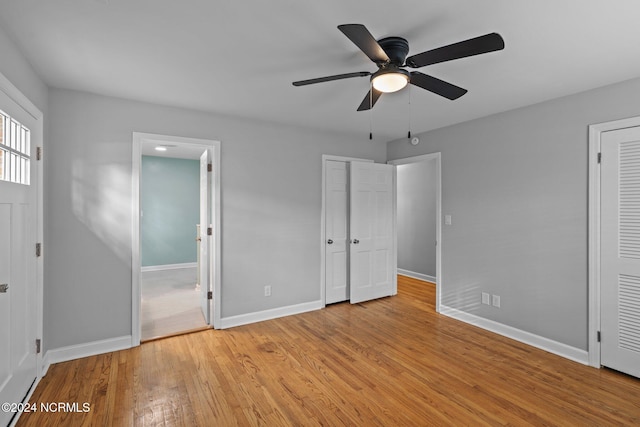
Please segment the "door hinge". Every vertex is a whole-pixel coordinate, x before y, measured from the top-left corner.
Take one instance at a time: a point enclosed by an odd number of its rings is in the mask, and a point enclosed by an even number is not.
[[[40,354],[41,352],[41,339],[36,339],[36,354]]]
[[[41,146],[37,146],[36,149],[36,160],[39,161],[42,159],[42,148]]]
[[[36,250],[35,248],[36,257],[40,257],[42,252],[42,247],[41,243],[36,243]]]
[[[207,235],[211,236],[213,233],[212,227],[208,227],[207,230]]]
[[[601,331],[597,331],[597,342],[601,342]]]
[[[212,163],[208,163],[207,167],[207,171],[209,172],[213,172],[211,171],[213,170]]]
[[[214,299],[213,298],[213,293],[212,291],[208,291],[207,295],[207,299],[210,300]]]
[[[602,158],[602,154],[600,151],[597,155],[597,161],[600,165]]]

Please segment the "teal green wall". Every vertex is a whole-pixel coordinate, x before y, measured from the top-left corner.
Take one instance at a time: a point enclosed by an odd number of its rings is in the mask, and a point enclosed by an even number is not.
[[[142,215],[141,220],[141,250],[142,266],[152,266],[196,262],[196,226],[199,222],[199,160],[176,159],[151,156],[142,156],[140,194]]]

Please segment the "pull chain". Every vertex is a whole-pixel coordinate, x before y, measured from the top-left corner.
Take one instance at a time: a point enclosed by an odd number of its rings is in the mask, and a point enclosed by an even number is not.
[[[373,89],[372,82],[370,82],[369,100],[370,108],[369,107],[370,115],[370,130],[369,139],[372,140],[372,113],[373,115],[372,108],[372,95],[373,95],[372,91]]]
[[[409,111],[408,118],[408,132],[407,137],[410,141],[411,139],[411,98],[412,100],[411,86],[409,85],[408,91],[408,95],[409,99],[408,106]]]

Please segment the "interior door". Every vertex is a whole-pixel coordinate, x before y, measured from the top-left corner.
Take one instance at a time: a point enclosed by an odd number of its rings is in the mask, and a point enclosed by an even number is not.
[[[602,159],[601,166],[601,364],[635,376],[640,377],[640,126],[606,132],[602,133],[601,146]]]
[[[348,244],[348,163],[343,161],[331,161],[326,161],[325,188],[325,269],[325,303],[329,304],[349,300],[348,254],[347,249]]]
[[[350,298],[351,304],[391,295],[396,291],[396,270],[394,208],[395,187],[394,182],[394,166],[384,164],[352,162],[350,169]]]
[[[211,252],[213,248],[212,241],[213,236],[207,232],[211,227],[211,182],[209,169],[211,162],[211,150],[207,148],[201,156],[200,161],[200,258],[199,262],[200,274],[200,296],[202,312],[207,324],[211,324],[212,300],[208,298],[212,290],[212,261]]]
[[[35,167],[29,167],[31,150],[28,129],[0,112],[0,204],[0,403],[9,402],[21,402],[37,377],[35,341],[37,330],[36,271],[36,257],[35,250],[37,223],[37,181],[35,177]],[[0,425],[8,424],[13,414],[5,411],[0,411]],[[6,108],[4,96],[0,91],[0,107]]]

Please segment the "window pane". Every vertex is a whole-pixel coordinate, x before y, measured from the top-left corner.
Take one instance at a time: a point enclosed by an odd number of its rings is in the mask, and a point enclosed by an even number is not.
[[[13,120],[11,120],[10,130],[9,143],[10,148],[16,149],[16,122]]]
[[[30,159],[25,159],[25,175],[26,173],[25,180],[21,184],[30,185]]]
[[[30,185],[30,133],[29,129],[23,126],[17,121],[11,118],[4,113],[0,111],[0,142],[0,146],[5,148],[0,149],[0,180],[21,184]]]
[[[0,114],[0,144],[4,144],[5,142],[5,116],[2,114]]]
[[[30,141],[29,134],[30,134],[29,130],[23,127],[22,129],[23,133],[23,148],[22,152],[28,156],[30,155]]]
[[[10,156],[11,160],[9,170],[10,168],[10,181],[12,182],[16,182],[16,154],[14,153],[10,153]]]

